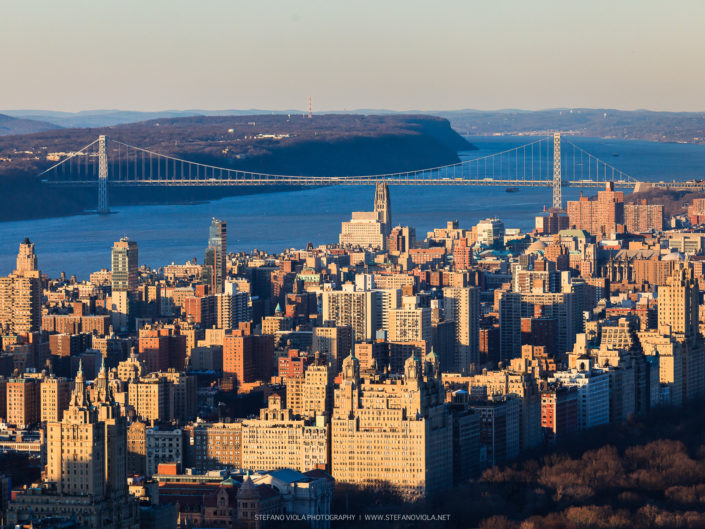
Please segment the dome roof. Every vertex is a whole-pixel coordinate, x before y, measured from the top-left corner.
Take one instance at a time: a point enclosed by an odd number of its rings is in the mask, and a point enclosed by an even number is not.
[[[525,251],[527,254],[531,253],[544,252],[546,249],[546,245],[543,241],[539,240],[537,240],[530,245],[529,245]]]

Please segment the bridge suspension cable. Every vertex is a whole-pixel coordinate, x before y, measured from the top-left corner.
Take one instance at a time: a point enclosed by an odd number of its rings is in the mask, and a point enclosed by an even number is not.
[[[357,185],[381,182],[405,185],[448,185],[553,187],[555,207],[561,207],[561,186],[595,187],[609,181],[620,187],[632,187],[638,182],[622,171],[596,157],[569,141],[562,141],[559,133],[551,137],[543,137],[500,152],[474,157],[455,163],[424,169],[366,175],[336,176],[313,176],[289,174],[273,174],[235,169],[184,159],[102,136],[79,150],[71,153],[41,173],[45,181],[58,185],[99,185],[99,212],[108,212],[108,186],[196,186],[281,185],[301,186],[312,185]]]

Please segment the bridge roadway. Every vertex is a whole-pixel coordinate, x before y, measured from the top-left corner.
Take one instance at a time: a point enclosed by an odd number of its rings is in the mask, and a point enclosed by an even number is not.
[[[553,180],[525,180],[503,179],[430,178],[418,177],[401,178],[367,177],[277,177],[270,175],[264,175],[260,178],[224,179],[213,178],[205,179],[146,179],[132,180],[126,179],[108,180],[109,186],[202,186],[206,187],[235,186],[274,185],[310,186],[345,185],[370,185],[382,182],[392,185],[475,186],[502,187],[553,187]],[[601,188],[605,186],[605,181],[587,180],[567,180],[562,182],[562,187],[574,187],[583,188],[590,187]],[[99,181],[75,180],[52,181],[42,180],[50,185],[73,186],[96,186]],[[639,182],[618,180],[613,182],[615,187],[629,189],[634,188]],[[705,184],[699,184],[704,188]]]

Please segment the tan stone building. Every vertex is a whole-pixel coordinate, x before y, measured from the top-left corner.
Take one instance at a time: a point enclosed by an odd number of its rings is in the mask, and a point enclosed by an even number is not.
[[[425,341],[430,343],[431,339],[431,309],[417,306],[415,297],[404,298],[401,308],[393,309],[389,311],[389,331],[388,340],[396,342],[412,342]]]
[[[123,361],[118,363],[117,370],[117,377],[124,382],[128,382],[139,379],[144,373],[144,366],[137,354],[134,347],[131,349],[129,358]]]
[[[343,222],[341,226],[341,232],[339,238],[340,245],[346,247],[372,248],[382,250],[386,249],[387,241],[385,231],[385,226],[381,213],[377,211],[371,212],[353,212],[350,221]]]
[[[17,258],[17,269],[10,275],[6,277],[0,277],[0,332],[4,332],[11,334],[24,334],[41,330],[42,324],[42,289],[41,276],[37,266],[37,259],[34,253],[34,244],[26,240],[21,244]]]
[[[293,415],[308,418],[314,418],[318,416],[330,417],[333,405],[333,384],[337,371],[332,363],[326,361],[325,357],[317,355],[313,363],[307,367],[303,376],[287,377],[286,384],[286,403]]]
[[[238,421],[229,423],[204,423],[196,425],[193,429],[193,446],[192,459],[194,467],[202,471],[206,471],[228,467],[237,469],[242,468],[242,454],[241,450],[242,436],[242,423]]]
[[[71,392],[71,385],[68,379],[61,377],[57,378],[52,376],[44,379],[41,383],[41,422],[59,422],[62,420],[64,411],[68,408]]]
[[[168,381],[162,378],[156,377],[147,378],[143,377],[138,380],[131,382],[128,388],[128,405],[132,407],[135,411],[136,415],[145,421],[166,421],[170,420],[169,413],[169,392]]]
[[[260,418],[242,421],[242,466],[247,469],[254,470],[289,468],[303,472],[317,468],[326,468],[328,463],[328,428],[321,417],[314,423],[293,417],[291,410],[281,407],[281,398],[276,394],[269,396],[269,406],[260,410]]]
[[[334,362],[336,371],[341,368],[343,359],[349,354],[352,349],[353,343],[353,329],[349,326],[323,326],[313,328],[312,343],[311,350],[314,352],[319,352],[327,357],[329,361]]]
[[[103,368],[96,382],[97,394],[96,402],[91,402],[86,394],[83,373],[79,367],[69,407],[61,422],[50,422],[47,426],[47,462],[45,478],[41,486],[32,487],[15,497],[8,508],[7,519],[12,526],[51,516],[75,518],[79,524],[96,529],[138,529],[139,517],[137,503],[128,495],[126,467],[126,434],[124,418],[120,416],[118,407],[112,399],[107,384],[107,376]]]
[[[23,377],[21,378],[10,378],[7,383],[6,388],[7,423],[20,429],[24,429],[32,425],[39,423],[41,419],[41,380],[34,378]]]
[[[146,469],[146,431],[147,427],[146,423],[140,421],[136,421],[131,423],[127,430],[127,469],[128,475],[145,475]]]
[[[418,357],[411,357],[405,362],[404,377],[360,379],[359,361],[352,355],[344,360],[341,386],[335,391],[335,401],[331,426],[331,473],[337,482],[377,488],[389,488],[410,498],[421,497],[441,491],[451,486],[453,473],[453,427],[451,414],[444,405],[444,394],[435,354],[428,354],[422,362]]]

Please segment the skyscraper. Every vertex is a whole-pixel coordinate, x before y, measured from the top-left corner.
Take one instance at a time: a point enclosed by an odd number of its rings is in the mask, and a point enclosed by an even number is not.
[[[391,231],[392,226],[391,209],[391,202],[388,185],[385,183],[376,183],[374,206],[374,211],[380,213],[380,220],[383,224],[383,229],[385,237],[388,237]]]
[[[455,321],[456,340],[455,361],[455,371],[466,374],[470,372],[471,364],[478,366],[479,358],[479,324],[480,312],[479,289],[475,287],[447,287],[443,289],[445,319]]]
[[[34,245],[26,238],[20,245],[17,260],[17,269],[9,276],[0,278],[0,332],[4,331],[13,334],[24,334],[40,330],[42,318],[42,291],[41,276],[37,266],[37,258],[34,252]]]
[[[125,237],[114,243],[111,260],[112,270],[112,292],[120,291],[135,292],[137,288],[138,250],[137,243]]]
[[[16,271],[19,273],[30,271],[38,271],[38,266],[37,257],[34,251],[34,244],[27,237],[20,245],[16,263]]]
[[[453,465],[453,429],[451,416],[444,404],[444,392],[437,359],[432,352],[422,358],[410,356],[404,364],[403,377],[394,379],[379,378],[361,379],[359,359],[351,355],[344,359],[340,385],[334,392],[334,405],[331,423],[331,473],[337,482],[376,488],[389,488],[408,498],[421,497],[442,491],[452,483]]]
[[[223,293],[226,274],[227,247],[226,222],[213,218],[209,230],[208,246],[206,250],[204,264],[206,268],[205,275],[212,289],[213,293]]]
[[[695,343],[698,331],[698,285],[691,266],[682,266],[674,270],[672,276],[668,278],[666,286],[658,286],[658,329],[663,334],[671,334],[684,337],[691,344]]]
[[[378,183],[375,190],[374,211],[370,212],[353,212],[350,222],[342,222],[339,241],[342,246],[348,247],[375,248],[385,250],[387,246],[387,240],[391,232],[391,205],[388,187],[386,183]]]
[[[8,510],[8,521],[13,525],[52,516],[75,517],[81,525],[94,528],[133,529],[139,527],[137,504],[127,493],[126,442],[125,420],[120,413],[107,384],[107,377],[104,365],[96,382],[96,402],[90,402],[85,387],[85,379],[80,365],[69,405],[61,422],[48,422],[47,427],[47,462],[44,486],[17,495]]]
[[[130,327],[131,313],[130,306],[137,289],[138,251],[137,243],[125,237],[114,243],[111,256],[112,274],[112,285],[111,306],[113,327],[117,330],[126,330]]]

